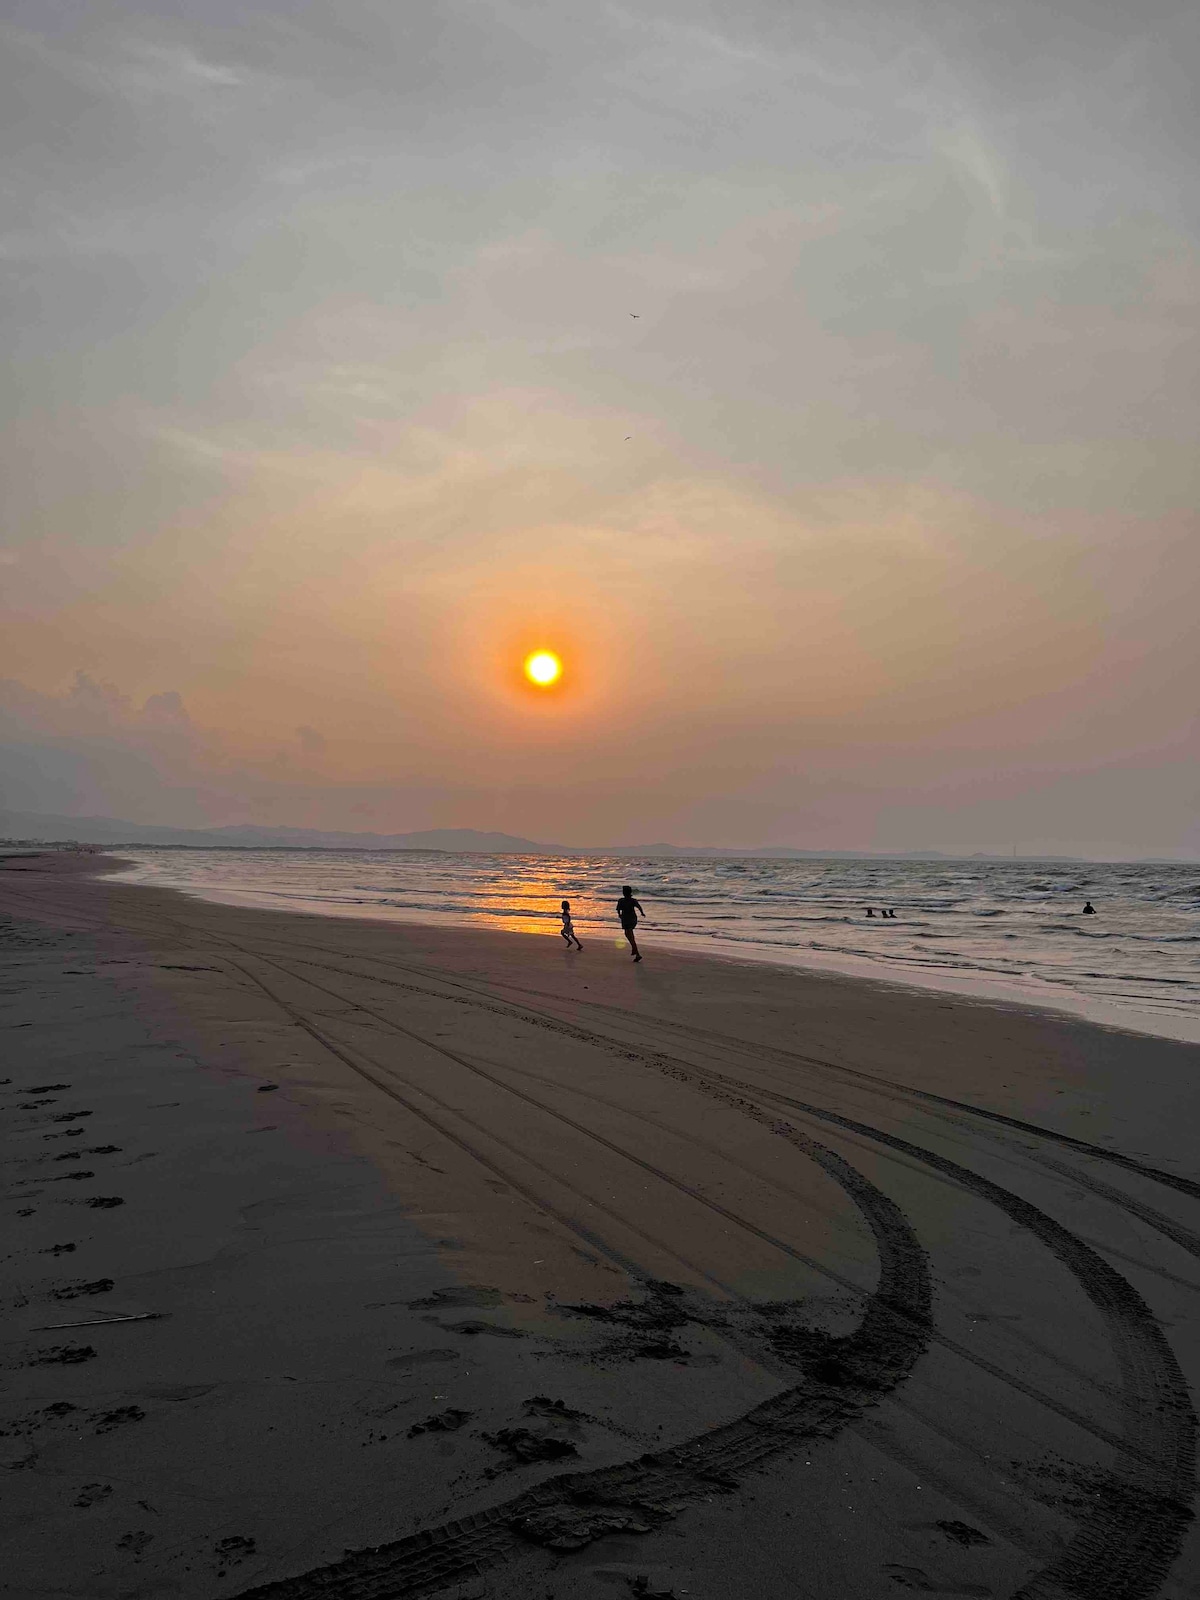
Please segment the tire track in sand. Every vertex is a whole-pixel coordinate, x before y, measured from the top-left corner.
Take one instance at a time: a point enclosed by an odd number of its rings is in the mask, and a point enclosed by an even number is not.
[[[1187,1382],[1155,1317],[1134,1288],[1093,1249],[1033,1204],[951,1160],[853,1120],[785,1095],[748,1090],[828,1124],[862,1135],[934,1168],[990,1202],[1035,1235],[1074,1276],[1107,1325],[1124,1383],[1127,1451],[1062,1555],[1020,1590],[1013,1600],[1056,1600],[1067,1595],[1097,1600],[1133,1600],[1156,1593],[1178,1554],[1192,1514],[1197,1423]]]
[[[705,1205],[717,1215],[761,1239],[859,1297],[864,1291],[834,1268],[809,1257],[657,1167],[617,1145],[562,1112],[513,1087],[481,1063],[464,1056],[344,994],[310,978],[302,978],[272,958],[259,955],[257,959],[408,1040],[422,1046],[508,1092],[575,1131],[589,1137],[661,1181]],[[1056,1396],[1031,1384],[935,1328],[930,1330],[930,1339],[980,1371],[1019,1392],[1117,1451],[1138,1453],[1128,1439],[1094,1421]],[[744,1095],[715,1094],[715,1098],[764,1125],[773,1134],[793,1142],[806,1153],[810,1153],[811,1139],[773,1112],[764,1111]],[[711,1071],[693,1085],[705,1092],[707,1082],[737,1083]],[[654,1064],[662,1071],[673,1059],[654,1057]],[[1145,1462],[1153,1468],[1156,1458],[1148,1455]],[[371,1063],[376,1071],[388,1071],[375,1062]],[[620,1223],[624,1220],[619,1214],[608,1212]],[[621,1051],[622,1057],[633,1059],[629,1052]],[[676,1071],[669,1074],[679,1080],[681,1073]],[[594,1204],[587,1196],[581,1196],[587,1204]]]
[[[1109,1476],[1098,1503],[1078,1524],[1075,1536],[1057,1558],[1019,1590],[1013,1600],[1055,1600],[1070,1595],[1097,1600],[1142,1600],[1157,1591],[1179,1552],[1191,1516],[1197,1423],[1186,1381],[1156,1319],[1136,1291],[1098,1253],[1041,1210],[1001,1186],[944,1157],[843,1115],[700,1068],[640,1052],[624,1052],[759,1118],[771,1115],[753,1100],[771,1100],[881,1144],[947,1176],[988,1201],[1034,1235],[1075,1278],[1104,1321],[1117,1358],[1125,1394],[1126,1425],[1120,1464]],[[359,1007],[398,1032],[421,1038],[367,1008]],[[590,1043],[613,1044],[583,1029],[569,1028]],[[777,1130],[794,1141],[805,1138],[786,1124]],[[345,995],[324,988],[325,994],[352,1005]]]
[[[811,1056],[773,1046],[749,1047],[743,1042],[720,1034],[707,1035],[683,1023],[653,1016],[653,1023],[689,1037],[711,1052],[716,1039],[726,1054],[751,1055],[757,1062],[769,1057],[783,1066],[815,1068],[862,1085],[886,1097],[929,1104],[945,1110],[950,1121],[963,1125],[964,1118],[975,1117],[1070,1149],[1089,1158],[1103,1160],[1193,1198],[1200,1198],[1200,1184],[1114,1151],[1047,1128]],[[521,1001],[514,1003],[463,981],[430,974],[437,982],[463,990],[465,997],[447,994],[436,997],[503,1015],[514,1016],[586,1043],[598,1044],[631,1059],[678,1061],[680,1065],[709,1071],[703,1064],[647,1051],[622,1038],[586,1028]],[[1142,1201],[1085,1172],[1061,1164],[1022,1144],[1021,1153],[1132,1215],[1200,1260],[1200,1234]],[[431,991],[410,983],[323,963],[311,963],[319,968],[428,997]],[[423,970],[374,956],[358,958],[418,976]],[[315,944],[298,946],[323,954],[343,955]],[[553,999],[542,992],[506,983],[504,987]],[[613,1010],[599,1001],[582,1002],[593,1009]]]
[[[794,1142],[845,1190],[870,1228],[879,1256],[879,1280],[856,1331],[836,1343],[839,1382],[830,1385],[807,1379],[760,1404],[742,1417],[684,1443],[615,1467],[552,1477],[499,1506],[383,1546],[353,1553],[340,1562],[245,1592],[241,1600],[382,1600],[434,1591],[509,1556],[529,1542],[555,1548],[577,1548],[608,1532],[650,1530],[715,1492],[732,1489],[744,1473],[817,1437],[835,1434],[904,1380],[927,1345],[932,1289],[925,1254],[898,1206],[838,1155],[794,1130]],[[353,1060],[357,1053],[331,1040],[251,971],[237,967],[301,1028],[374,1086],[413,1109],[378,1073]]]

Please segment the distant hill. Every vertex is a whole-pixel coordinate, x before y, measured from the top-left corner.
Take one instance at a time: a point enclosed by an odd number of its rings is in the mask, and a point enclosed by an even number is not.
[[[240,825],[206,829],[174,828],[103,817],[72,817],[0,810],[0,838],[113,845],[181,846],[199,848],[294,848],[388,850],[400,849],[490,853],[541,853],[547,848],[535,841],[503,833],[464,829],[433,829],[400,834],[386,834]]]
[[[795,859],[876,859],[882,855],[889,859],[943,859],[943,853],[935,851],[897,852],[878,852],[850,850],[810,849],[782,846],[739,847],[697,847],[660,842],[633,846],[606,846],[584,849],[567,846],[568,853],[622,857],[652,857]]]
[[[598,855],[616,857],[697,857],[704,858],[761,857],[777,859],[869,856],[872,852],[803,850],[786,847],[692,847],[664,842],[640,845],[582,847],[548,844],[501,832],[459,828],[423,830],[397,834],[348,832],[251,825],[234,825],[208,829],[174,828],[103,817],[74,817],[0,810],[0,838],[107,845],[263,849],[435,850],[457,853]]]
[[[0,841],[69,842],[115,846],[268,849],[424,850],[454,853],[568,855],[638,858],[708,858],[949,860],[956,859],[1003,861],[1012,858],[978,853],[968,858],[956,858],[934,850],[895,852],[793,848],[784,846],[740,847],[697,847],[660,842],[650,844],[584,847],[549,844],[501,832],[459,828],[434,829],[392,834],[241,825],[204,829],[173,828],[104,817],[75,817],[0,810]],[[1024,858],[1048,863],[1077,861],[1078,857],[1048,856]]]

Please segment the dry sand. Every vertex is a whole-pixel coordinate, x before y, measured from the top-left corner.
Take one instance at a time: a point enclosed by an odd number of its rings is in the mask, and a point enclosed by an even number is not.
[[[641,967],[606,943],[569,955],[558,940],[231,909],[106,879],[98,862],[54,855],[0,860],[0,1094],[6,1135],[2,1437],[8,1549],[0,1591],[11,1596],[270,1596],[277,1600],[375,1600],[412,1594],[512,1597],[894,1597],[906,1590],[951,1596],[1200,1596],[1200,1542],[1192,1526],[1200,1218],[1196,1141],[1200,1049],[1055,1017],[844,979],[661,954],[648,928]]]

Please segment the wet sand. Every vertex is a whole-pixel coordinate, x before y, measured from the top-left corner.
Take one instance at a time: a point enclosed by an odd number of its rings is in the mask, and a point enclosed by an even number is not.
[[[704,1596],[1198,1596],[1200,1544],[1192,1523],[1200,1271],[1199,1048],[993,1004],[655,951],[636,969],[611,942],[568,955],[560,940],[247,911],[111,881],[96,859],[54,855],[0,860],[0,1099],[5,1111],[2,1453],[10,1550],[0,1592],[14,1596],[537,1597]]]

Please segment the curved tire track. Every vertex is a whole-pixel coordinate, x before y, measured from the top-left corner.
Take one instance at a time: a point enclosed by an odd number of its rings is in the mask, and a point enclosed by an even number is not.
[[[579,1124],[576,1120],[521,1091],[481,1065],[335,989],[303,977],[268,957],[258,956],[266,965],[367,1017],[391,1031],[430,1050],[507,1091],[627,1159],[657,1179],[678,1189],[737,1227],[743,1228],[857,1296],[863,1296],[861,1288],[829,1265],[810,1258],[657,1167]],[[732,1092],[727,1085],[750,1088],[722,1075],[700,1069],[685,1070],[683,1064],[670,1057],[637,1058],[630,1052],[621,1052],[627,1059],[648,1059],[660,1071],[691,1086],[766,1127],[773,1134],[795,1144],[806,1154],[812,1154],[812,1140],[775,1111],[767,1111],[744,1093]],[[942,1332],[931,1328],[929,1339],[991,1377],[1011,1387],[1117,1451],[1136,1452],[1135,1447],[1118,1432],[1110,1430],[1042,1388],[1032,1385]],[[258,977],[241,966],[237,967],[277,1003],[286,1006]],[[625,1218],[585,1195],[579,1197],[607,1213],[624,1226]],[[299,1022],[321,1042],[329,1042],[306,1021]],[[806,1110],[805,1103],[777,1096],[794,1109]],[[372,1071],[387,1073],[387,1069],[371,1061]],[[1145,1463],[1153,1467],[1155,1457],[1148,1456]],[[763,1091],[761,1098],[772,1098],[772,1092]],[[642,1232],[651,1243],[661,1243]],[[686,1262],[706,1277],[702,1269]]]
[[[902,1099],[931,1102],[948,1109],[951,1121],[961,1124],[965,1115],[1000,1123],[1111,1163],[1187,1194],[1200,1196],[1199,1184],[1078,1139],[944,1097],[917,1090],[815,1058],[766,1046],[759,1055],[770,1055],[783,1064],[815,1066],[872,1087],[880,1093]],[[432,991],[434,997],[523,1021],[628,1059],[638,1059],[664,1072],[677,1068],[714,1077],[743,1093],[777,1094],[783,1091],[761,1089],[703,1064],[636,1047],[628,1041],[590,1029],[520,1003],[514,1004],[471,985],[438,976],[436,982],[465,990],[469,998]],[[1158,1210],[1088,1173],[1070,1168],[1041,1152],[1020,1145],[1022,1155],[1134,1217],[1200,1260],[1200,1234]],[[291,957],[299,963],[428,998],[431,991],[414,984],[327,963],[309,962],[305,956]],[[419,975],[421,970],[367,956],[367,961]],[[746,1045],[731,1039],[726,1042],[739,1054],[747,1054]],[[695,1033],[685,1023],[666,1023],[678,1032]],[[325,946],[305,944],[301,948],[325,954]]]
[[[676,1020],[653,1016],[653,1022],[711,1049],[715,1042],[727,1054],[731,1052],[760,1061],[769,1058],[784,1066],[808,1066],[907,1100],[917,1100],[1009,1128],[1117,1166],[1195,1199],[1200,1199],[1200,1183],[1121,1153],[1049,1128],[818,1057],[765,1044],[748,1047],[745,1041],[707,1030],[699,1030]],[[495,992],[446,975],[371,955],[357,958],[462,990],[467,999],[445,994],[443,998],[522,1018],[579,1040],[644,1055],[623,1039],[575,1024],[523,1001],[513,1002],[499,999]],[[417,985],[322,963],[326,969],[426,996],[431,992]],[[294,943],[290,946],[344,958],[346,953],[320,946]],[[553,1000],[560,997],[506,983],[503,987]],[[591,1010],[614,1010],[602,1002],[586,1001]]]
[[[772,1097],[817,1119],[869,1138],[936,1169],[990,1202],[1037,1237],[1074,1276],[1108,1327],[1125,1387],[1127,1449],[1122,1465],[1063,1553],[1017,1593],[1013,1600],[1053,1600],[1062,1595],[1086,1596],[1091,1600],[1135,1600],[1155,1593],[1175,1560],[1192,1517],[1197,1423],[1187,1382],[1155,1317],[1131,1285],[1088,1245],[1029,1202],[953,1161],[849,1118],[782,1095]]]
[[[793,1129],[790,1139],[846,1191],[872,1231],[879,1259],[879,1280],[855,1332],[835,1344],[840,1378],[835,1386],[807,1380],[760,1404],[741,1418],[680,1445],[613,1468],[554,1476],[497,1508],[361,1553],[313,1572],[246,1591],[242,1600],[369,1600],[431,1592],[510,1555],[528,1541],[568,1549],[625,1526],[644,1531],[678,1514],[691,1503],[733,1486],[736,1477],[814,1437],[834,1434],[904,1380],[927,1345],[931,1306],[931,1286],[926,1256],[899,1207],[838,1155]],[[375,1073],[355,1062],[350,1051],[328,1040],[248,969],[238,968],[313,1037],[379,1089],[415,1109]]]
[[[1104,1320],[1119,1366],[1124,1387],[1126,1422],[1122,1459],[1095,1507],[1084,1516],[1066,1550],[1019,1591],[1013,1600],[1054,1600],[1067,1594],[1097,1600],[1137,1600],[1155,1594],[1178,1554],[1192,1515],[1197,1422],[1186,1381],[1153,1313],[1129,1283],[1101,1255],[1032,1203],[961,1165],[899,1137],[793,1097],[736,1083],[721,1075],[668,1059],[652,1063],[675,1078],[705,1089],[757,1116],[770,1116],[753,1098],[767,1099],[880,1144],[945,1175],[992,1204],[1038,1239],[1072,1275]],[[805,1137],[786,1125],[777,1129],[796,1143]],[[1116,1163],[1141,1169],[1130,1157]],[[586,1039],[589,1033],[566,1026]]]

